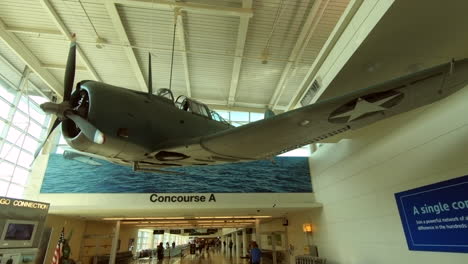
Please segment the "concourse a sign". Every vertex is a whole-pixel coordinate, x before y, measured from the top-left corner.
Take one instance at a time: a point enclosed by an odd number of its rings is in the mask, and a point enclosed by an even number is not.
[[[399,211],[409,250],[426,251],[457,252],[468,253],[468,175],[465,176],[429,185],[406,191],[394,194],[396,199]]]

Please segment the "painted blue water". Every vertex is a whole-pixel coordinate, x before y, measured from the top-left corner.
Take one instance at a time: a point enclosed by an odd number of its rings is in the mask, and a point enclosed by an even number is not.
[[[141,172],[135,172],[129,167],[121,166],[105,161],[98,160],[101,166],[92,165],[73,159],[65,159],[61,154],[51,154],[40,193],[297,193],[312,192],[308,162],[307,157],[275,157],[275,164],[270,161],[258,161],[207,166],[195,166],[170,169],[182,173],[181,175]]]

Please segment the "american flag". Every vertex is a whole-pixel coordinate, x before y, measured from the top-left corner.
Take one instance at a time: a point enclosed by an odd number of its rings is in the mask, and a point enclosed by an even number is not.
[[[52,260],[52,264],[59,264],[60,259],[62,254],[62,248],[64,240],[64,229],[63,227],[56,247],[54,253]]]

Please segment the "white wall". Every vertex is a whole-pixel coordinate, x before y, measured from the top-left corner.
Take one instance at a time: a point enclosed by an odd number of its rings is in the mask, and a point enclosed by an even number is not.
[[[310,163],[313,186],[317,201],[323,203],[323,208],[311,210],[311,216],[303,215],[289,218],[292,225],[295,218],[299,222],[311,219],[316,226],[316,231],[313,235],[313,243],[318,245],[320,255],[328,258],[328,263],[355,264],[434,263],[468,263],[468,254],[413,251],[408,250],[395,200],[394,193],[468,174],[468,87],[444,100],[432,105],[380,122],[356,132],[352,139],[342,141],[336,144],[325,145],[312,155]],[[295,237],[300,238],[300,231],[289,231],[291,241]]]
[[[308,254],[306,250],[307,245],[311,244],[311,236],[303,232],[303,224],[308,223],[312,223],[312,211],[317,210],[322,210],[322,208],[311,209],[292,214],[288,214],[287,218],[289,222],[287,228],[288,243],[286,246],[288,250],[289,256],[289,263],[294,263],[296,256]]]

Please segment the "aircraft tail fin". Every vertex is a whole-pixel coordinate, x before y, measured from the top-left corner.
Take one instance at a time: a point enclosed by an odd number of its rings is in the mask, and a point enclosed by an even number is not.
[[[148,53],[149,57],[148,70],[148,82],[147,87],[148,85],[148,97],[149,97],[153,94],[152,87],[152,71],[151,64],[152,66],[151,59],[151,53]]]
[[[276,115],[275,114],[271,109],[266,109],[265,113],[264,114],[264,119],[267,119],[272,117]]]

